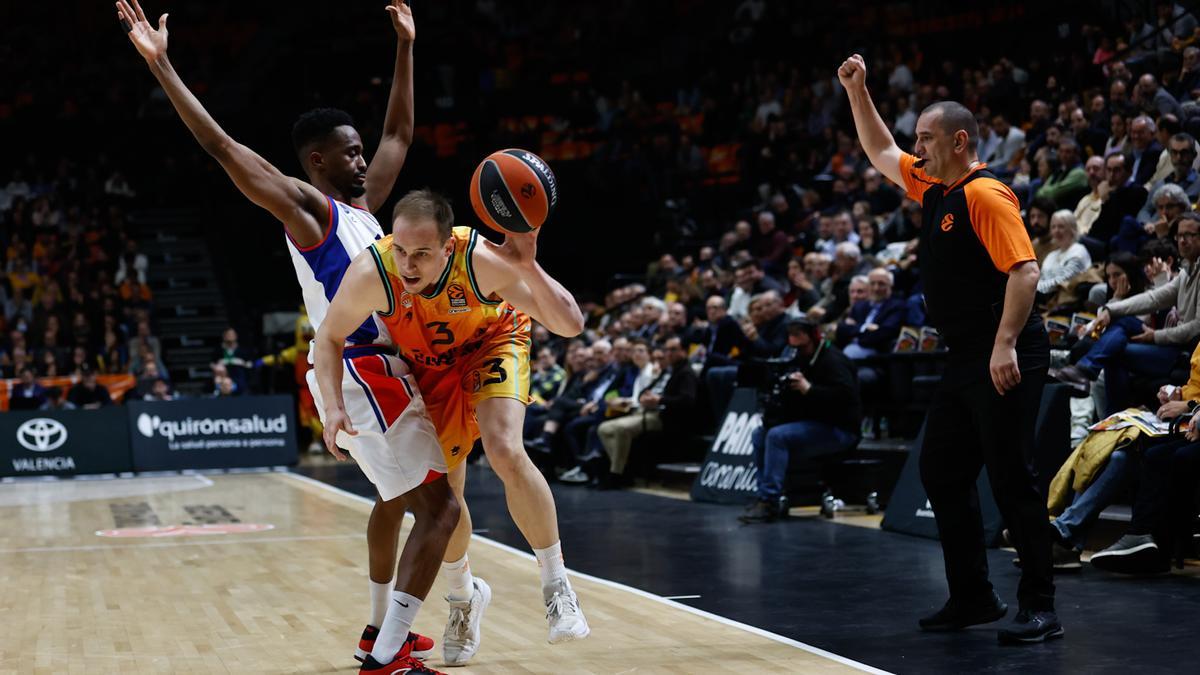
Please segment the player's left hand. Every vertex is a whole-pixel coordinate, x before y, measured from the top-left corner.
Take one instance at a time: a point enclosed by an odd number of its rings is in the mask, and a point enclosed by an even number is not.
[[[411,8],[405,0],[391,0],[391,2],[385,9],[391,17],[393,25],[400,40],[410,42],[415,40],[415,24]]]
[[[515,267],[531,267],[536,263],[537,238],[540,228],[536,228],[529,233],[516,233],[506,232],[504,244],[494,249],[498,256],[506,262]]]
[[[168,14],[164,14],[159,17],[157,30],[151,25],[137,0],[132,0],[132,6],[125,0],[118,0],[115,4],[118,11],[118,19],[123,23],[130,39],[135,47],[148,63],[152,63],[166,54],[168,34],[167,23]]]
[[[1001,396],[1013,389],[1021,382],[1021,377],[1015,347],[999,344],[995,344],[990,361],[989,369],[993,384],[997,391]]]

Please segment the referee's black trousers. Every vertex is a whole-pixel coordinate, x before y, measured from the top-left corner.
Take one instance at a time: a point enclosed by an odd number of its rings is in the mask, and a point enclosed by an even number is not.
[[[993,494],[1023,566],[1017,595],[1021,609],[1052,610],[1054,594],[1051,542],[1045,496],[1039,491],[1029,462],[1034,446],[1034,430],[1047,371],[1048,353],[1041,349],[1019,357],[1022,382],[1003,396],[997,393],[988,373],[986,359],[957,360],[952,357],[928,414],[920,465],[922,482],[935,515],[943,550],[951,599],[968,602],[991,593],[982,521],[976,484],[981,467],[986,466]]]

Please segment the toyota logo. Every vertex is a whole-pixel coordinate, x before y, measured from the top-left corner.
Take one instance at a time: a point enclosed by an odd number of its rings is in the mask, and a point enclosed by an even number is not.
[[[68,435],[67,429],[58,421],[46,418],[35,418],[27,421],[18,428],[16,433],[17,441],[28,450],[35,452],[48,452],[59,448],[67,441]]]

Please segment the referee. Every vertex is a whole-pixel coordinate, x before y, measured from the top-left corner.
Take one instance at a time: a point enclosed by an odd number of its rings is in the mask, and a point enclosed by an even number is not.
[[[950,353],[946,370],[927,417],[920,467],[922,481],[935,514],[942,545],[950,597],[941,610],[919,621],[922,630],[949,631],[1000,620],[1008,611],[988,580],[988,567],[976,483],[981,467],[986,466],[994,495],[1023,565],[1018,591],[1019,610],[1013,623],[998,633],[1000,643],[1033,643],[1063,636],[1063,629],[1055,613],[1050,534],[1046,505],[1027,460],[1033,447],[1034,427],[1049,362],[1049,346],[1040,316],[1032,310],[1039,268],[1014,195],[977,158],[978,127],[973,114],[958,102],[937,102],[922,111],[916,127],[915,155],[901,152],[876,110],[865,86],[865,61],[856,53],[839,66],[838,77],[847,91],[860,141],[874,168],[905,189],[908,197],[922,204],[919,262],[929,319],[942,335]]]

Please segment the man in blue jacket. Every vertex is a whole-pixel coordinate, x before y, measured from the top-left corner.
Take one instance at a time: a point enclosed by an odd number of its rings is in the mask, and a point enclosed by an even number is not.
[[[883,268],[876,268],[869,273],[869,298],[856,303],[851,309],[848,317],[837,325],[836,342],[846,356],[853,361],[891,351],[907,316],[907,304],[892,294],[894,280],[891,272]],[[877,378],[875,371],[868,368],[860,368],[858,374],[860,381],[870,382]]]

